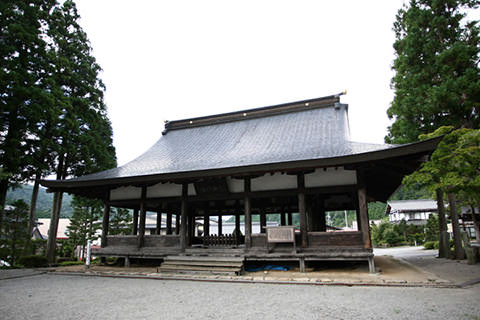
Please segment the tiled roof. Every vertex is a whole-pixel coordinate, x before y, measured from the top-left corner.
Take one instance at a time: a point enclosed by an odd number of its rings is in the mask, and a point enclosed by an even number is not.
[[[394,200],[388,201],[387,206],[387,213],[416,212],[435,212],[438,210],[436,201],[428,199],[422,199],[418,200]]]
[[[186,124],[177,129],[170,129],[146,152],[134,160],[121,167],[98,173],[77,178],[78,181],[117,178],[145,175],[151,175],[256,165],[343,156],[391,148],[393,146],[362,143],[350,141],[347,110],[347,105],[331,103],[317,108],[310,107],[305,110],[301,105],[294,109],[284,113],[259,116],[249,118],[250,110],[245,111],[246,116],[237,120],[221,121],[211,120],[204,125],[195,126],[197,120],[182,121]],[[191,121],[192,127],[187,127]]]

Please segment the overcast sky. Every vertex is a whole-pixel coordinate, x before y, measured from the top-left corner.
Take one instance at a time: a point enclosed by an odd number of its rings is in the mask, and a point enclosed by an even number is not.
[[[405,1],[399,0],[273,1],[207,1],[162,1],[76,0],[82,27],[87,33],[93,48],[93,53],[103,70],[101,76],[107,88],[105,100],[114,132],[114,140],[119,166],[132,160],[144,152],[160,138],[166,120],[174,120],[266,106],[331,95],[347,90],[347,95],[342,97],[342,102],[349,104],[350,129],[354,141],[382,143],[389,122],[386,112],[393,98],[390,82],[393,75],[391,68],[394,57],[392,28],[396,13]]]

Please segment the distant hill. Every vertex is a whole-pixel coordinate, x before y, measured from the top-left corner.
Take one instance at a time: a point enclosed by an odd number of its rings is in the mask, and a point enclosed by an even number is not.
[[[53,193],[47,193],[45,188],[40,187],[37,201],[36,212],[36,218],[50,218],[53,199]],[[9,189],[7,193],[7,205],[13,202],[16,200],[20,199],[24,200],[27,204],[30,204],[33,189],[33,185],[26,184],[14,189]],[[69,218],[73,215],[73,210],[70,204],[72,197],[71,195],[64,193],[63,196],[61,215],[62,218]]]

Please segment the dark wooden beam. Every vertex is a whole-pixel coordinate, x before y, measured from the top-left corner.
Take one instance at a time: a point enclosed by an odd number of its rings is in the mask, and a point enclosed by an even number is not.
[[[139,210],[138,209],[134,209],[133,216],[133,220],[132,235],[137,235],[138,233],[139,214]]]
[[[245,244],[246,248],[251,248],[251,241],[252,241],[251,237],[252,231],[251,210],[251,201],[250,197],[251,187],[251,181],[250,177],[248,177],[244,179],[244,202],[245,224]]]
[[[101,248],[108,246],[107,239],[109,228],[110,207],[110,205],[106,203],[105,203],[104,206],[103,218],[102,225]]]
[[[172,233],[172,213],[168,212],[166,216],[166,233],[167,235],[171,235]]]
[[[364,244],[365,248],[372,248],[371,243],[368,212],[367,199],[367,193],[366,188],[360,188],[358,191],[359,210],[360,226],[362,232]]]
[[[161,211],[158,211],[156,217],[156,224],[155,233],[156,235],[160,235],[161,231],[162,217],[162,215]]]
[[[181,252],[185,252],[186,247],[187,235],[187,211],[188,189],[188,184],[183,182],[182,187],[181,209],[180,235],[180,242]]]
[[[305,191],[305,179],[303,173],[299,173],[297,176],[298,198],[298,208],[300,220],[300,224],[301,242],[302,248],[306,248],[308,245],[308,239],[306,215]]]
[[[145,205],[146,201],[146,186],[142,187],[140,205],[140,217],[139,230],[137,246],[140,247],[138,248],[143,247],[144,243],[145,232],[146,214],[146,209]]]

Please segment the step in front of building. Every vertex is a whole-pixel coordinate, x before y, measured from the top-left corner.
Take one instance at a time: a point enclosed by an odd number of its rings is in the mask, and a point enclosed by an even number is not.
[[[200,273],[208,274],[231,275],[241,275],[244,269],[244,261],[243,257],[202,256],[193,256],[180,255],[176,256],[169,256],[165,257],[162,264],[158,269],[159,272],[178,273],[186,274],[190,273],[195,274],[202,274]]]

